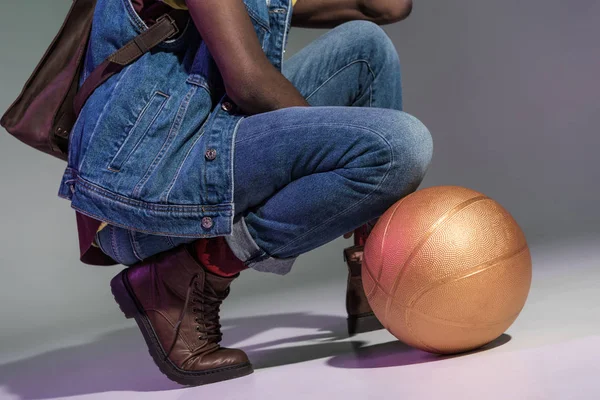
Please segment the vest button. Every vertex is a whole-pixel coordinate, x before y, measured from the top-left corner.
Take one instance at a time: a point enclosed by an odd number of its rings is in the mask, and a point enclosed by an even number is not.
[[[231,102],[227,101],[224,101],[221,106],[221,107],[224,111],[231,112],[233,110],[233,106]]]
[[[216,157],[216,150],[211,148],[211,149],[206,150],[205,154],[205,158],[208,160],[214,160]]]
[[[213,226],[213,222],[211,217],[203,217],[202,219],[202,223],[201,223],[204,228],[208,229],[212,227]]]

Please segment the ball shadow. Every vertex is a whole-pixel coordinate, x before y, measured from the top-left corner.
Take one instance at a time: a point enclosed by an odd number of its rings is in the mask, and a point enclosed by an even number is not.
[[[427,352],[417,349],[397,340],[365,347],[359,346],[355,348],[353,353],[348,353],[339,355],[332,358],[327,361],[328,365],[338,368],[379,368],[410,365],[423,363],[440,361],[458,357],[461,357],[489,350],[503,345],[511,340],[511,336],[507,334],[503,334],[495,340],[477,349],[465,352],[448,355],[441,355]]]

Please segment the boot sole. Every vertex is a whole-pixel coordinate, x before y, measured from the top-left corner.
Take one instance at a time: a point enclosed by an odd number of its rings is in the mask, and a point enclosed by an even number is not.
[[[166,354],[147,316],[140,305],[131,288],[125,269],[111,279],[111,290],[115,300],[126,318],[134,318],[144,338],[151,356],[161,372],[174,382],[184,385],[195,386],[202,385],[249,375],[254,371],[251,363],[245,363],[202,371],[189,371],[183,370],[176,366],[170,359],[166,358]]]
[[[378,330],[384,328],[384,327],[373,312],[368,313],[355,316],[349,316],[347,319],[348,333],[350,337],[356,334]]]

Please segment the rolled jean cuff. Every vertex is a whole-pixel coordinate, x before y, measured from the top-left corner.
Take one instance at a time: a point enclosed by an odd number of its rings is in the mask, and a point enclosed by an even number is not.
[[[232,228],[232,234],[225,236],[226,241],[234,254],[248,267],[261,272],[268,272],[280,275],[285,275],[290,272],[293,264],[297,257],[280,258],[274,257],[270,255],[259,247],[249,232],[243,216],[239,215],[234,218]]]

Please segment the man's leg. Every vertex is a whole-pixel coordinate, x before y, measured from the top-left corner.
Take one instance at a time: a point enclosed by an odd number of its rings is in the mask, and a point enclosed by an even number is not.
[[[398,55],[392,42],[382,28],[373,23],[365,21],[351,21],[338,26],[319,37],[283,63],[282,72],[294,85],[312,106],[341,106],[372,107],[402,110],[401,70]],[[355,244],[364,244],[365,238],[379,216],[356,228]]]
[[[381,33],[373,25],[349,23],[331,36],[332,47],[343,46],[338,40],[353,33],[363,35],[363,43],[358,49],[341,51],[340,57],[347,56],[344,64],[325,67],[316,76],[321,82],[301,81],[298,88],[315,105],[321,97],[335,98],[333,90],[324,90],[328,83],[340,78],[340,98],[350,99],[350,106],[329,105],[308,107],[292,107],[246,117],[239,125],[234,146],[234,192],[235,214],[233,234],[224,238],[240,264],[259,270],[282,274],[287,273],[298,255],[316,248],[377,217],[398,199],[415,190],[423,178],[431,159],[432,145],[429,132],[417,119],[397,109],[377,107],[377,78],[394,75],[384,67],[371,66],[368,62],[350,61],[356,57],[367,57],[357,50],[371,51],[374,59],[389,57],[389,50],[365,49],[380,41]],[[132,260],[143,259],[112,279],[113,294],[127,316],[135,318],[158,365],[167,376],[179,382],[199,384],[241,376],[251,372],[252,368],[245,354],[241,350],[220,348],[219,306],[228,295],[230,282],[239,274],[228,276],[213,274],[194,257],[193,246],[185,244],[149,257],[156,248],[145,246],[155,244],[153,237],[121,235],[122,243],[116,243],[122,254],[130,254]],[[400,104],[399,91],[387,91],[381,93],[389,104]],[[366,67],[353,72],[363,77],[356,86],[351,65],[364,63]],[[367,101],[372,107],[352,107]],[[115,243],[105,240],[106,248],[112,248]],[[294,75],[292,69],[283,71]],[[167,247],[177,242],[167,242]]]
[[[363,21],[350,21],[328,31],[295,54],[283,63],[282,72],[294,85],[312,106],[338,106],[371,107],[402,110],[400,63],[394,45],[384,31],[374,23]],[[153,255],[193,240],[188,238],[165,237],[130,231],[122,228],[113,227],[102,230],[97,239],[104,251],[120,263],[131,265]],[[359,234],[355,235],[355,244],[363,244],[365,235],[369,229],[366,223],[352,229]],[[362,130],[354,130],[356,136],[364,135]],[[236,183],[238,190],[244,181],[242,180]],[[393,130],[396,134],[401,135],[401,130]],[[237,195],[237,201],[244,201],[244,199]],[[204,243],[199,252],[208,247]],[[377,220],[377,215],[370,223]],[[273,192],[263,194],[269,196]]]
[[[235,176],[234,193],[235,212],[233,233],[225,238],[237,257],[254,269],[281,274],[288,273],[295,258],[330,241],[380,215],[399,199],[414,191],[423,179],[431,158],[432,146],[430,133],[417,119],[401,111],[377,108],[325,106],[321,107],[292,107],[250,116],[240,123],[235,141],[234,172]]]
[[[282,72],[298,89],[312,106],[339,106],[372,107],[402,110],[401,75],[399,57],[393,44],[384,31],[378,25],[365,21],[353,21],[341,25],[329,31],[298,52],[283,64]],[[382,328],[372,311],[363,289],[361,271],[364,244],[379,216],[375,217],[350,231],[343,236],[347,238],[354,234],[354,245],[343,249],[344,259],[348,265],[348,273],[346,297],[346,308],[348,315],[348,332],[352,334]],[[364,134],[356,130],[357,135]]]

